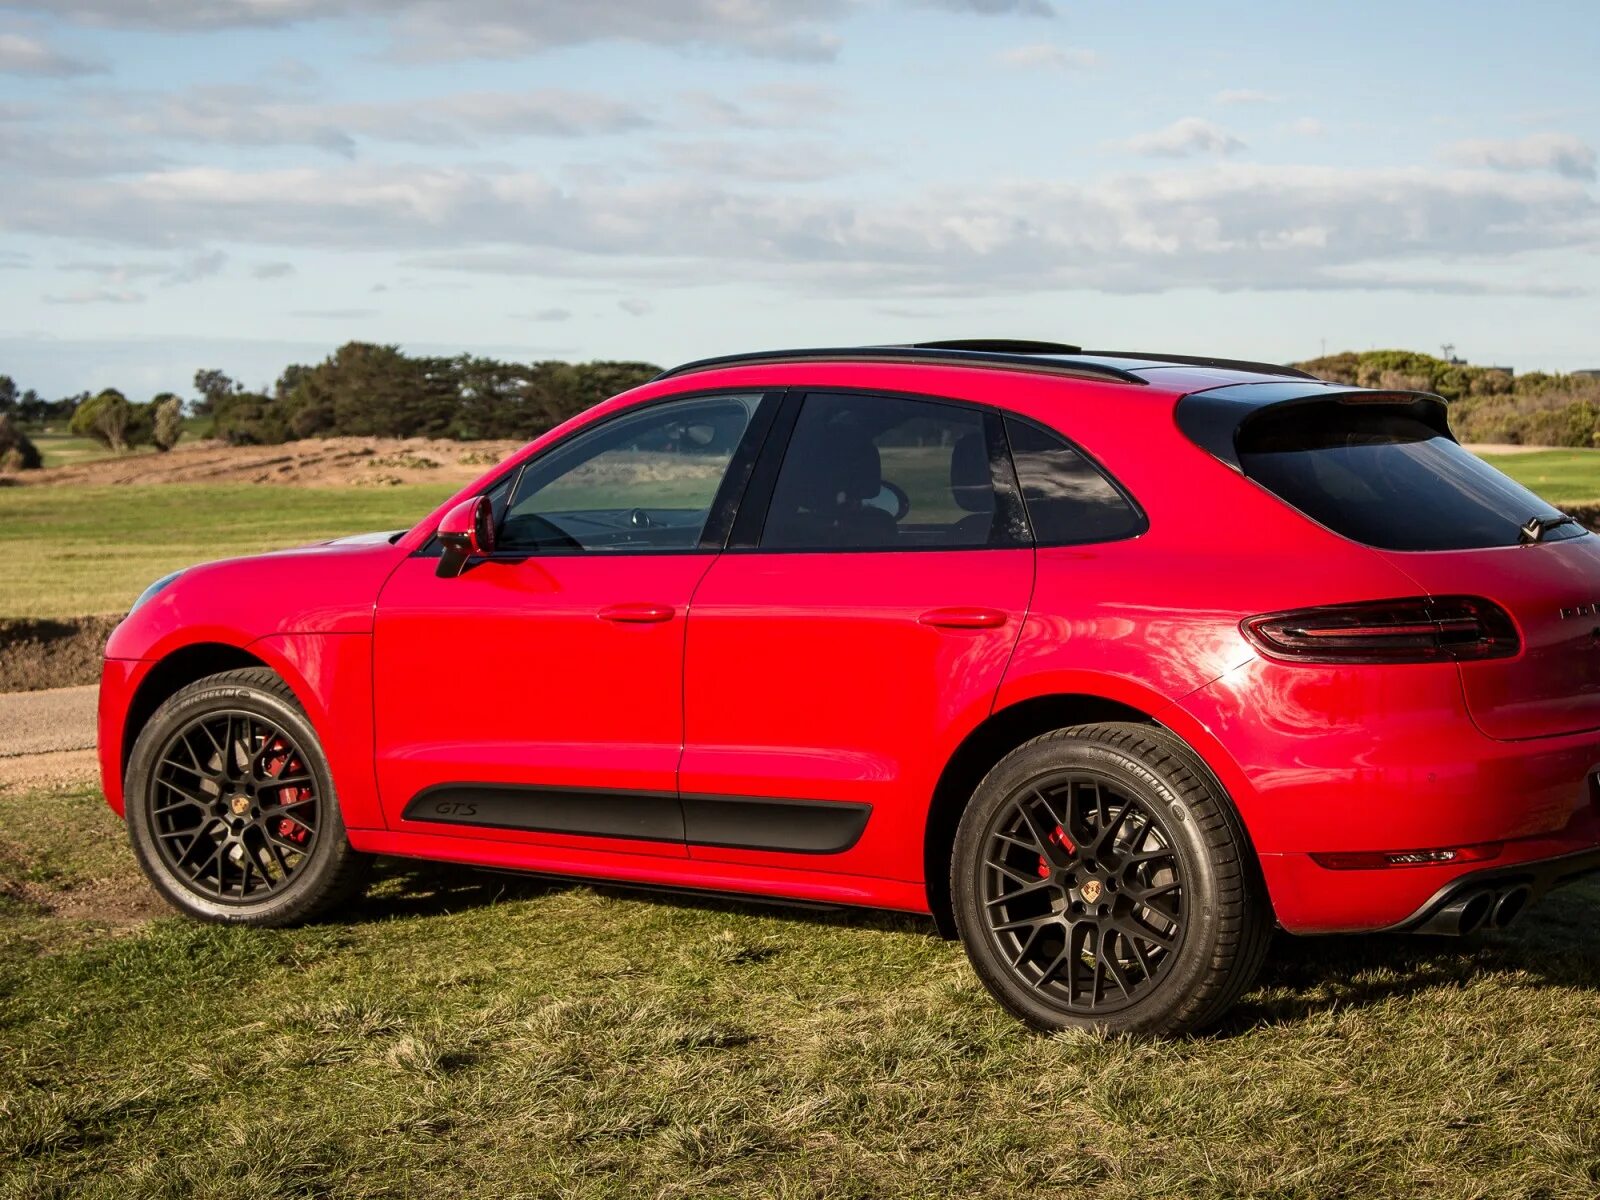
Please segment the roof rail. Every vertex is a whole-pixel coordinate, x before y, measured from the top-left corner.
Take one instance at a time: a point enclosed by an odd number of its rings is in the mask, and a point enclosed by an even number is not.
[[[1041,354],[1074,355],[1082,353],[1081,347],[1059,343],[1022,339],[953,339],[947,340],[912,343],[915,348],[1020,354]]]
[[[1011,369],[1030,372],[1083,377],[1144,386],[1149,382],[1132,372],[1107,364],[1047,357],[1063,350],[995,351],[963,347],[947,348],[936,345],[882,345],[838,348],[808,348],[729,355],[697,360],[669,369],[654,377],[658,380],[704,371],[742,366],[824,361],[895,363],[927,362],[950,366]],[[1022,343],[1040,347],[1047,343]]]
[[[1121,351],[1090,350],[1074,352],[1105,358],[1140,359],[1165,363],[1229,369],[1321,381],[1319,377],[1290,366],[1253,361],[1219,357]]]

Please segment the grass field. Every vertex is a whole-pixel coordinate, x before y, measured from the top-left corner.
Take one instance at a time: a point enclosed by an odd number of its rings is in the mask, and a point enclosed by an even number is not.
[[[41,432],[29,432],[29,437],[41,453],[44,467],[50,468],[77,464],[109,457],[113,453],[89,437],[78,437],[62,432]],[[149,449],[144,449],[133,453],[155,453]]]
[[[1556,505],[1600,502],[1600,450],[1576,449],[1548,449],[1491,456],[1487,461]]]
[[[177,484],[156,487],[84,488],[29,487],[0,489],[0,548],[8,567],[0,577],[0,614],[9,617],[61,617],[123,610],[151,580],[182,566],[356,532],[410,527],[453,490],[447,485],[417,485],[383,488],[292,488],[249,485]]]
[[[1591,1197],[1600,1194],[1600,963],[1594,954],[1600,887],[1574,888],[1551,899],[1515,931],[1461,944],[1389,938],[1280,941],[1257,989],[1214,1036],[1174,1044],[1028,1035],[986,999],[959,950],[916,919],[764,910],[533,883],[451,870],[387,865],[369,898],[335,922],[292,931],[223,930],[165,916],[140,925],[142,890],[116,820],[89,794],[0,797],[0,1009],[0,1196],[22,1197],[803,1196],[1308,1196]],[[74,919],[101,897],[114,920]]]
[[[0,617],[60,617],[120,611],[153,579],[180,566],[355,532],[410,526],[453,490],[447,485],[407,485],[383,489],[266,487],[243,484],[175,484],[156,487],[48,488],[0,488],[0,549],[9,567],[0,579]],[[1600,451],[1550,450],[1493,456],[1492,462],[1559,505],[1600,499]],[[921,519],[941,519],[948,515],[925,503]]]

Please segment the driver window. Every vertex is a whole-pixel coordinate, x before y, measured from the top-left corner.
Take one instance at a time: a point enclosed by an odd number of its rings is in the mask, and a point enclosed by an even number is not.
[[[656,405],[605,422],[561,444],[525,468],[500,528],[499,547],[512,551],[626,552],[696,549],[721,481],[761,399],[761,395],[705,397]]]

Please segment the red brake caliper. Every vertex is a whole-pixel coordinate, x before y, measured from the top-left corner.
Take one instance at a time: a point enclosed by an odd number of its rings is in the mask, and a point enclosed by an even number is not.
[[[1070,853],[1075,853],[1075,847],[1062,826],[1057,825],[1048,837],[1048,842],[1062,847]],[[1049,865],[1045,857],[1040,855],[1037,872],[1042,879],[1048,877],[1051,873]]]
[[[283,738],[276,738],[267,749],[266,773],[273,778],[280,777],[286,770],[291,774],[299,774],[304,769],[299,760],[291,755]],[[280,837],[300,845],[306,842],[309,832],[305,826],[287,815],[278,819],[277,832]],[[279,808],[290,808],[310,798],[310,790],[293,784],[280,789],[278,797]]]

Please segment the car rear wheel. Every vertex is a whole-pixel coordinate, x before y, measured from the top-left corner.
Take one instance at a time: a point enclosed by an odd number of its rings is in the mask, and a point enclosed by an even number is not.
[[[368,857],[352,849],[346,837],[330,771],[315,732],[286,684],[269,669],[233,670],[205,678],[180,689],[157,709],[134,743],[125,783],[127,827],[136,857],[159,893],[178,909],[201,920],[274,927],[310,919],[350,899],[363,883]]]
[[[1178,1036],[1214,1022],[1251,985],[1264,957],[1273,924],[1259,874],[1238,818],[1188,748],[1162,729],[1132,724],[1101,724],[1059,730],[1034,739],[1004,757],[981,782],[958,827],[952,865],[952,895],[957,926],[975,970],[999,1001],[1029,1024],[1048,1031],[1082,1026],[1112,1033]]]

